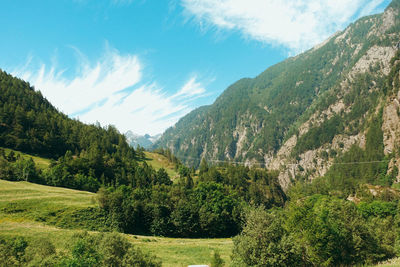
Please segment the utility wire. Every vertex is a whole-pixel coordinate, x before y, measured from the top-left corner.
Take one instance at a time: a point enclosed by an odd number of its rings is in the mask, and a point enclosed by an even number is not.
[[[366,164],[381,163],[388,162],[391,160],[382,160],[378,161],[369,161],[349,162],[335,162],[331,164],[333,165],[351,165],[362,164]],[[204,159],[208,162],[221,163],[239,164],[244,165],[246,164],[246,162],[232,161],[226,160],[208,159],[208,161],[205,157]],[[250,161],[252,162],[248,162],[252,165],[266,165],[266,163],[264,162],[258,162]],[[185,157],[179,157],[181,158],[201,161],[203,158]],[[290,166],[295,166],[299,164],[292,163],[288,163],[290,164],[285,164],[283,165]]]

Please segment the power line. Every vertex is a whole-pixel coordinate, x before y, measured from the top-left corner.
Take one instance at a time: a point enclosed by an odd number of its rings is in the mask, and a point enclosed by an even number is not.
[[[391,160],[383,160],[379,161],[372,161],[356,162],[349,162],[337,163],[333,163],[333,165],[345,165],[360,164],[378,163],[388,162]]]
[[[266,165],[266,163],[257,161],[245,162],[224,160],[212,159],[208,159],[208,161],[205,157],[204,159],[208,162],[223,163],[237,164],[244,165],[248,164],[253,165]],[[391,160],[382,160],[378,161],[369,161],[349,162],[334,162],[330,165],[349,165],[366,164],[381,163],[388,162]],[[198,160],[200,161],[204,158],[187,157],[179,157],[182,158],[187,159]],[[292,163],[284,164],[284,165],[289,166],[295,166],[300,164]]]
[[[247,162],[231,161],[227,160],[209,159],[204,158],[207,162],[223,163],[240,164],[245,165],[246,163]],[[177,157],[180,158],[189,159],[201,161],[203,158],[186,157]],[[265,165],[265,163],[263,162],[251,162],[251,164],[256,164]]]

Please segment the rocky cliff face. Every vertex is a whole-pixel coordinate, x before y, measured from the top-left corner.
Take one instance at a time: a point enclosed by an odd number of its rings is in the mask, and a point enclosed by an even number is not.
[[[366,136],[371,121],[379,119],[382,123],[384,154],[391,157],[389,167],[390,172],[396,166],[400,169],[400,159],[396,157],[400,144],[400,93],[398,93],[399,81],[398,55],[400,36],[400,17],[399,13],[400,1],[396,0],[381,14],[360,19],[342,32],[337,33],[322,44],[302,54],[271,67],[254,79],[243,79],[229,87],[212,105],[193,112],[164,133],[157,145],[167,147],[189,164],[198,164],[202,157],[209,161],[228,160],[249,165],[257,165],[280,171],[279,179],[284,188],[299,177],[313,178],[325,174],[337,158],[347,152],[354,145],[365,148]]]

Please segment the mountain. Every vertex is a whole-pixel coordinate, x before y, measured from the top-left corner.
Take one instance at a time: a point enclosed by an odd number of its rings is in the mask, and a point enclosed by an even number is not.
[[[0,179],[32,181],[49,185],[66,187],[87,190],[96,192],[102,186],[107,186],[136,183],[140,179],[148,181],[154,171],[151,167],[144,168],[139,163],[141,154],[129,146],[124,135],[120,134],[116,128],[112,126],[102,127],[98,125],[87,125],[77,120],[71,119],[59,111],[28,83],[0,70]],[[37,171],[33,161],[15,158],[14,154],[1,148],[7,148],[46,158],[52,159],[50,166],[43,171]]]
[[[398,78],[398,66],[397,61],[400,37],[400,0],[394,0],[383,13],[362,18],[348,26],[344,31],[338,32],[321,44],[299,55],[288,59],[269,68],[255,78],[244,78],[229,86],[216,100],[212,105],[199,108],[188,114],[166,131],[158,141],[155,146],[168,148],[187,164],[198,165],[202,158],[210,162],[231,161],[279,170],[280,183],[286,188],[291,181],[304,177],[311,178],[325,175],[333,164],[345,155],[355,145],[362,149],[366,148],[366,138],[371,128],[383,131],[374,148],[382,152],[382,156],[396,155],[400,141],[400,111],[398,89]],[[400,167],[400,160],[392,156],[387,172],[392,171],[394,166]]]
[[[129,131],[125,133],[125,134],[127,141],[131,147],[136,148],[138,145],[146,149],[147,149],[153,146],[153,145],[161,136],[161,134],[155,135],[156,136],[151,136],[147,134],[143,135],[144,136],[136,134],[131,131]]]
[[[77,120],[68,118],[66,115],[60,112],[38,91],[28,83],[9,74],[0,70],[0,147],[5,147],[28,153],[56,159],[65,155],[68,150],[73,154],[78,154],[84,151],[96,150],[100,150],[99,155],[116,153],[132,158],[136,155],[134,149],[129,147],[125,137],[113,126],[103,127],[99,125],[87,125]]]

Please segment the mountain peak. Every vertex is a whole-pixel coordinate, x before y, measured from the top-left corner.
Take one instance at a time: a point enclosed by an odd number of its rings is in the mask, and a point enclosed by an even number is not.
[[[150,134],[140,135],[136,134],[129,130],[125,134],[127,140],[131,147],[137,147],[138,145],[146,149],[152,147],[153,144],[158,140],[161,135],[162,134],[160,134],[153,136],[148,135]]]

